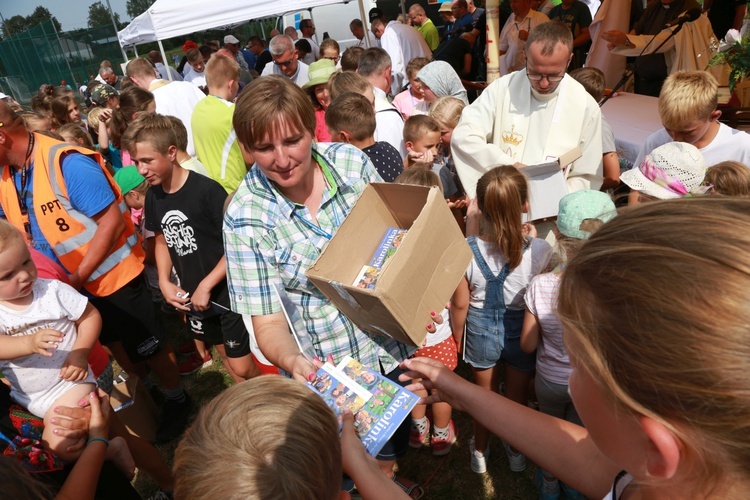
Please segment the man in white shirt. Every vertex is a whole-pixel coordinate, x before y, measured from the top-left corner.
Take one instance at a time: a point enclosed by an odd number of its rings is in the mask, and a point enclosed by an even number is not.
[[[156,106],[155,112],[159,114],[173,116],[179,119],[187,129],[188,137],[188,145],[186,152],[191,156],[196,156],[191,125],[191,119],[195,105],[206,96],[196,86],[188,82],[180,81],[170,81],[156,78],[153,65],[145,57],[131,60],[126,67],[126,74],[135,85],[153,93]]]
[[[172,66],[164,66],[161,54],[157,50],[153,50],[149,52],[149,58],[158,73],[160,78],[164,80],[183,81],[183,77]]]
[[[303,62],[309,66],[309,65],[318,60],[320,53],[319,45],[317,43],[313,38],[315,31],[315,27],[311,19],[304,19],[300,21],[300,30],[302,34],[302,38],[308,41],[312,49],[312,51],[303,58]]]
[[[371,31],[365,31],[363,23],[360,19],[353,19],[350,23],[350,30],[353,36],[359,40],[357,46],[362,48],[376,47],[380,47],[380,42]],[[369,41],[369,47],[368,47],[365,35]]]
[[[417,57],[424,57],[431,59],[432,53],[424,38],[415,28],[403,24],[397,21],[387,21],[381,11],[375,7],[370,13],[373,34],[380,40],[381,46],[390,56],[392,65],[392,73],[391,92],[395,97],[409,81],[406,72],[406,65],[413,59]]]
[[[511,0],[510,5],[512,12],[501,31],[499,43],[500,57],[500,75],[505,75],[523,68],[525,63],[524,51],[529,34],[534,27],[550,20],[546,15],[531,9],[531,0]]]
[[[375,47],[364,50],[360,58],[357,72],[366,79],[373,87],[375,98],[374,102],[376,123],[375,140],[388,142],[400,152],[403,159],[407,153],[403,137],[404,120],[400,113],[387,98],[386,94],[391,88],[391,80],[392,74],[390,57],[384,49]]]
[[[298,53],[291,38],[285,35],[277,35],[271,41],[269,45],[269,51],[273,60],[266,64],[261,76],[271,75],[272,74],[281,75],[291,79],[296,84],[301,87],[309,81],[308,74],[308,65],[298,60]]]
[[[546,22],[531,30],[526,48],[527,68],[504,76],[488,86],[475,102],[465,108],[459,122],[453,133],[452,150],[458,174],[469,197],[475,198],[477,181],[488,170],[499,165],[515,165],[520,168],[558,158],[577,147],[581,152],[581,157],[570,165],[567,175],[568,192],[586,189],[598,190],[601,185],[603,175],[602,160],[601,112],[596,102],[577,81],[565,74],[572,57],[573,38],[569,29],[561,23]],[[550,46],[555,48],[551,51],[544,51]]]

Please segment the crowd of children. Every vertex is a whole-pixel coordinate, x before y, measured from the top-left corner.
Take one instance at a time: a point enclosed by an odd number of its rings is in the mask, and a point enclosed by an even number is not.
[[[362,498],[419,498],[422,487],[396,475],[393,463],[411,447],[442,456],[465,444],[473,473],[488,472],[491,434],[500,438],[510,471],[525,471],[528,458],[538,466],[535,483],[541,498],[610,498],[745,497],[750,491],[747,311],[750,269],[746,256],[750,226],[750,138],[718,121],[716,80],[706,72],[678,72],[667,78],[658,103],[664,128],[651,135],[633,169],[621,172],[612,130],[603,126],[603,189],[574,191],[560,199],[552,246],[529,223],[530,183],[522,168],[508,164],[488,169],[476,184],[476,199],[469,200],[454,163],[450,144],[468,98],[453,70],[420,57],[405,66],[409,84],[390,104],[376,82],[383,74],[383,49],[345,50],[326,39],[302,89],[284,76],[264,76],[239,89],[240,67],[228,52],[205,57],[195,47],[186,51],[195,81],[210,92],[188,121],[157,113],[154,93],[130,82],[89,85],[92,106],[86,114],[70,88],[46,86],[33,98],[31,111],[0,104],[0,201],[20,185],[19,210],[3,207],[0,235],[0,367],[13,399],[41,421],[38,448],[52,452],[71,472],[59,495],[69,495],[74,480],[89,492],[107,459],[129,479],[137,466],[158,480],[161,498],[344,498],[353,481]],[[126,240],[145,271],[136,278],[146,284],[156,309],[179,314],[192,341],[179,373],[185,376],[209,365],[214,347],[234,385],[202,408],[175,451],[174,476],[152,445],[129,434],[111,412],[107,393],[94,390],[107,365],[94,359],[111,355],[128,374],[146,376],[145,364],[108,331],[112,310],[91,290],[78,293],[77,269],[59,270],[63,283],[45,272],[41,249],[65,268],[72,244],[67,239],[35,241],[41,231],[24,230],[27,198],[47,192],[30,174],[36,138],[46,135],[66,143],[45,167],[51,178],[70,175],[63,158],[84,153],[101,168],[99,185],[116,202],[112,220],[102,212],[86,215],[96,223],[86,227],[81,207],[70,201],[56,224],[68,226],[68,216],[80,215],[81,232],[96,233],[83,248],[115,267],[118,241]],[[305,277],[306,270],[341,224],[366,184],[383,181],[439,188],[471,248],[472,259],[445,310],[433,312],[424,344],[412,348],[359,331]],[[423,398],[377,459],[368,455],[355,433],[354,417],[346,412],[340,423],[324,401],[303,386],[323,359],[339,360],[347,354],[409,387]],[[315,360],[300,355],[270,285],[282,283],[314,337]],[[597,101],[604,95],[604,76],[593,67],[570,73]],[[93,407],[83,421],[89,435],[61,430],[60,417],[80,406]],[[189,407],[189,396],[161,370],[164,395]],[[471,435],[459,436],[452,416],[455,410],[471,414]],[[630,188],[629,206],[618,212],[611,194],[621,183]],[[400,123],[403,152],[384,136],[384,123]],[[11,152],[9,129],[28,139],[28,152]],[[463,360],[471,381],[455,372]],[[170,347],[165,347],[170,366],[177,363]],[[362,57],[363,72],[348,71]],[[100,221],[112,232],[101,238]],[[257,375],[282,371],[292,377]],[[136,61],[137,74],[149,61]]]

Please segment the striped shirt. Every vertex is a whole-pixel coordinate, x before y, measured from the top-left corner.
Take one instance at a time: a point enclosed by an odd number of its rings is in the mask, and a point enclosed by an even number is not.
[[[308,209],[285,198],[255,165],[240,185],[226,212],[223,226],[226,255],[227,277],[233,310],[238,313],[259,316],[281,312],[281,305],[273,290],[274,284],[283,284],[288,296],[298,307],[318,356],[324,360],[330,353],[337,363],[347,354],[374,370],[392,371],[408,354],[406,346],[390,339],[366,334],[345,317],[304,275],[346,217],[368,182],[382,182],[371,161],[362,151],[347,144],[335,143],[317,143],[312,146],[312,158],[321,166],[328,188],[323,194],[321,205],[316,215],[318,226],[313,223]]]
[[[536,316],[540,325],[540,341],[537,350],[537,372],[544,380],[561,385],[568,385],[570,375],[572,371],[568,355],[563,342],[563,326],[556,315],[557,307],[557,298],[560,282],[560,274],[546,273],[534,277],[529,286],[525,296],[526,306],[529,311]]]

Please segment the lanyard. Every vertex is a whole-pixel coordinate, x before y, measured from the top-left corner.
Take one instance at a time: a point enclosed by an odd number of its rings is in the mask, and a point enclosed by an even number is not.
[[[335,229],[341,226],[341,218],[338,212],[333,198],[338,191],[335,181],[329,172],[321,165],[320,169],[323,175],[325,183],[329,185],[328,193],[332,195],[327,201],[332,204],[331,210]],[[300,220],[305,226],[312,230],[315,234],[324,238],[327,240],[331,240],[333,236],[318,225],[313,224],[312,222],[297,213],[296,208],[301,206],[295,204],[296,206],[294,211],[292,212],[293,216]],[[325,200],[321,202],[321,207],[326,202]]]
[[[22,217],[24,228],[28,236],[31,237],[31,226],[28,214],[28,207],[27,203],[28,189],[27,190],[28,181],[27,177],[28,169],[27,164],[34,146],[35,138],[33,134],[29,132],[29,141],[25,158],[21,169],[20,192],[17,189],[17,195]],[[15,186],[15,167],[9,166],[14,186]]]

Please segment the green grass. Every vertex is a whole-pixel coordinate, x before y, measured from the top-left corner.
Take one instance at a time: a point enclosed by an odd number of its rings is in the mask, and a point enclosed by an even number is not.
[[[534,466],[530,461],[527,470],[521,473],[510,472],[501,442],[494,436],[491,440],[491,454],[488,461],[488,472],[482,475],[471,472],[468,443],[472,433],[472,418],[465,413],[453,412],[457,431],[457,441],[448,456],[434,457],[427,446],[419,450],[410,448],[406,455],[398,461],[398,474],[421,484],[425,491],[425,499],[445,500],[464,499],[532,499],[538,496],[533,484]],[[215,352],[213,365],[192,375],[182,377],[183,384],[195,402],[195,412],[224,389],[230,387],[233,383],[221,364],[218,356]],[[184,327],[177,316],[164,315],[163,319],[175,347],[187,343],[189,339],[184,332]],[[145,474],[139,473],[134,481],[134,486],[145,498],[157,490],[156,484]],[[166,461],[171,464],[178,441],[157,447]],[[471,370],[462,362],[456,370],[467,378]],[[183,355],[178,361],[185,360]]]

